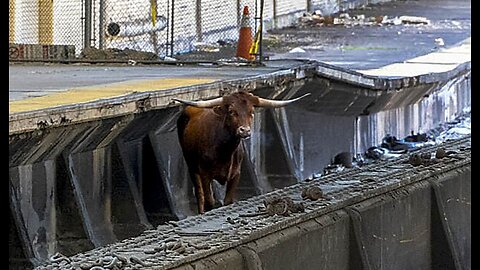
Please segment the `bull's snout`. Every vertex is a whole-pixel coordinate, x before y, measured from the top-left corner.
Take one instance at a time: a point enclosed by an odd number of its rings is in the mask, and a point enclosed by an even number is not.
[[[251,131],[250,127],[244,126],[240,126],[237,130],[237,135],[241,138],[246,138],[250,137],[251,133]]]

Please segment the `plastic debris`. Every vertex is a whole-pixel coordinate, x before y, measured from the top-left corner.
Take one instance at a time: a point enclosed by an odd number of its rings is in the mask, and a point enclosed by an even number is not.
[[[194,42],[193,45],[196,51],[207,52],[218,52],[220,49],[220,45],[216,43],[198,42]]]
[[[435,41],[436,45],[439,46],[444,46],[445,44],[443,39],[441,38],[436,38]]]
[[[303,49],[299,47],[295,48],[289,51],[289,53],[303,53],[307,52]]]
[[[423,17],[413,16],[400,16],[399,19],[400,19],[402,23],[407,24],[430,24],[430,22],[427,18]]]
[[[385,15],[379,15],[367,17],[363,14],[360,14],[352,16],[347,13],[341,13],[336,16],[322,16],[314,12],[315,13],[304,13],[303,16],[299,18],[299,27],[314,26],[341,25],[347,26],[364,25],[368,26],[379,25],[390,25],[413,24],[424,24],[422,25],[430,24],[430,20],[424,17],[412,16],[404,16],[389,18]]]

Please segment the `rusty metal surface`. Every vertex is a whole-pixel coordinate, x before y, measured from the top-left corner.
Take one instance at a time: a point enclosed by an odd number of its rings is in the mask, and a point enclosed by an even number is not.
[[[370,165],[312,179],[308,179],[300,183],[207,212],[205,215],[192,216],[180,221],[159,226],[156,230],[145,231],[142,235],[69,257],[57,254],[50,259],[50,263],[38,266],[36,270],[45,269],[170,269],[238,246],[275,232],[372,197],[442,174],[471,165],[471,135],[460,139],[446,142],[439,145],[425,147],[393,160],[377,162]],[[268,211],[270,203],[283,200],[285,206],[278,211]],[[294,211],[287,209],[288,202],[302,206]],[[439,148],[443,148],[448,155],[436,155]],[[418,157],[423,158],[424,162],[413,162]],[[309,193],[323,196],[315,201],[318,196],[308,196]],[[322,195],[314,188],[320,188]]]

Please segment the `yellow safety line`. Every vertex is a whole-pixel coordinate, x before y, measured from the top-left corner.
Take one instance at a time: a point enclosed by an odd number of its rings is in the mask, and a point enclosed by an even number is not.
[[[124,82],[100,85],[76,88],[48,95],[9,102],[9,113],[25,112],[33,110],[44,109],[59,106],[87,102],[95,100],[120,96],[136,92],[145,92],[149,91],[170,89],[178,87],[188,86],[209,83],[214,81],[217,79],[207,78],[163,78],[165,79],[147,80],[133,80]]]

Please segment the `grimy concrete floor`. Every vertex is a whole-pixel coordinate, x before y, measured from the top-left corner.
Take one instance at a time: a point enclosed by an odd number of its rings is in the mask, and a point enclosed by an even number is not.
[[[277,67],[267,68],[241,68],[210,66],[185,66],[181,67],[175,66],[158,66],[98,65],[85,64],[79,65],[63,65],[57,64],[45,65],[39,64],[35,65],[17,64],[11,64],[9,68],[9,99],[10,101],[23,99],[57,92],[72,88],[93,86],[124,82],[138,81],[141,84],[136,84],[135,90],[141,85],[146,86],[151,89],[161,89],[169,80],[174,79],[175,83],[171,80],[168,87],[175,87],[205,83],[221,80],[225,80],[264,74],[278,70]]]
[[[400,71],[407,60],[449,47],[465,41],[471,34],[471,5],[469,1],[427,1],[394,1],[348,12],[351,16],[362,14],[366,16],[385,15],[392,17],[405,15],[414,16],[423,16],[430,20],[430,25],[413,25],[357,26],[349,27],[338,25],[332,26],[300,28],[294,27],[273,31],[265,35],[265,55],[269,55],[270,61],[266,61],[264,67],[234,67],[213,65],[179,66],[155,65],[104,65],[82,64],[71,65],[49,64],[11,64],[9,68],[9,89],[10,113],[14,113],[68,104],[73,104],[127,94],[127,93],[168,89],[177,87],[201,84],[222,80],[238,79],[272,72],[293,67],[302,63],[301,60],[314,60],[376,76],[388,76],[387,72]],[[420,58],[423,62],[437,62],[445,64],[456,64],[470,60],[470,45],[468,40],[460,53]],[[425,73],[441,70],[450,67],[444,66],[439,69],[428,65],[422,66],[416,65]],[[226,57],[220,54],[210,54],[204,58],[218,59]],[[290,48],[302,48],[305,53],[289,53]],[[399,72],[397,76],[409,76],[412,72]],[[441,37],[445,45],[439,45],[434,41]],[[402,70],[410,70],[411,66],[406,65]],[[270,42],[273,36],[275,43]]]

